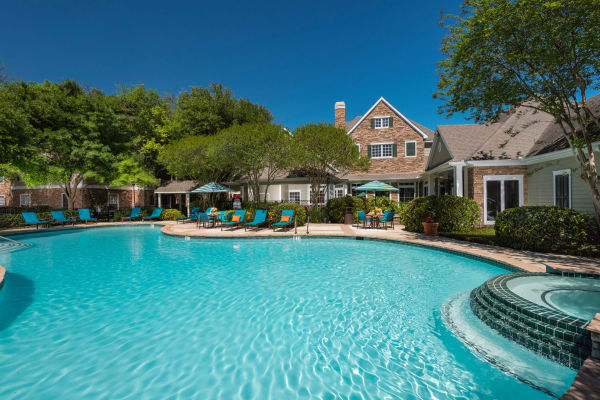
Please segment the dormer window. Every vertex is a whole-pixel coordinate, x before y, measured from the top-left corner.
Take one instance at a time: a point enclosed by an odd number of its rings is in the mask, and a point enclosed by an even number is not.
[[[383,129],[388,128],[393,126],[393,118],[388,116],[385,116],[381,117],[375,117],[371,119],[371,128],[376,129]]]

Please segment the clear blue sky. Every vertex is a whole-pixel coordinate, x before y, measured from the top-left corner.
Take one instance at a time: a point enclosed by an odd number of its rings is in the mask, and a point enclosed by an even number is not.
[[[0,27],[0,58],[13,78],[37,81],[71,78],[111,93],[120,85],[144,84],[163,93],[177,93],[191,86],[206,86],[212,82],[219,82],[232,89],[236,95],[264,105],[271,110],[277,121],[292,128],[310,121],[333,121],[334,101],[346,101],[348,119],[363,113],[382,95],[408,117],[433,129],[439,124],[465,122],[460,115],[449,120],[436,112],[439,102],[432,99],[437,79],[435,62],[441,58],[439,48],[444,31],[439,25],[441,11],[454,12],[458,11],[459,0],[419,2],[387,1],[316,1],[228,2],[130,1],[21,1],[4,2]]]

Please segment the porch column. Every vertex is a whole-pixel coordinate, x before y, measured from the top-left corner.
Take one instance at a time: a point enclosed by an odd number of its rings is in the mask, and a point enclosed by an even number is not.
[[[186,193],[185,195],[186,199],[186,203],[187,215],[189,218],[190,214],[190,193]]]
[[[464,168],[463,171],[463,189],[464,197],[469,197],[469,191],[468,172],[468,168]]]
[[[161,208],[162,206],[161,197],[162,197],[160,193],[157,194],[158,208]]]
[[[433,175],[429,174],[431,175],[428,175],[428,195],[434,195],[436,194],[435,185],[435,181]]]
[[[454,169],[455,185],[455,195],[461,197],[463,197],[463,168],[462,164],[457,164],[459,165],[455,165]]]

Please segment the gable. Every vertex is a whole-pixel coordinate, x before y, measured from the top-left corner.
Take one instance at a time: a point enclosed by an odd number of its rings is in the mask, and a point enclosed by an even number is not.
[[[428,170],[440,165],[448,161],[452,160],[453,156],[451,152],[440,133],[436,132],[429,155],[426,168]]]

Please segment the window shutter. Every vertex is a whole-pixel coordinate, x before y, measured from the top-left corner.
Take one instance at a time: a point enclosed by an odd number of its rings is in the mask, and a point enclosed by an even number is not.
[[[371,157],[371,147],[373,146],[369,145],[367,147],[367,155],[370,159]]]
[[[392,155],[393,157],[397,157],[397,145],[398,144],[394,143],[392,145]]]
[[[388,118],[389,122],[389,126],[390,128],[393,127],[393,117],[390,117]],[[395,145],[394,144],[394,148],[395,150]],[[394,152],[394,157],[395,155],[395,151]]]
[[[371,117],[370,122],[371,129],[374,129],[375,127],[375,120],[376,119],[372,118]]]

